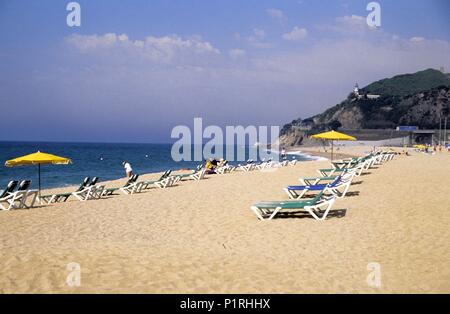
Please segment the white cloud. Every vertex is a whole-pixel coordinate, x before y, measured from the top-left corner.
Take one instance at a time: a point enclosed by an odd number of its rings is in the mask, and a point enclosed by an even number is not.
[[[67,43],[81,51],[86,53],[99,51],[103,53],[107,51],[111,52],[120,51],[131,54],[137,54],[155,61],[171,62],[176,60],[177,56],[219,54],[221,52],[210,43],[204,40],[199,36],[193,36],[189,38],[182,38],[176,35],[171,35],[159,37],[149,36],[141,40],[132,40],[125,34],[117,35],[114,33],[109,33],[102,35],[81,35],[75,34],[66,38]]]
[[[273,18],[278,19],[283,19],[285,17],[283,11],[282,11],[278,9],[275,9],[271,8],[273,9],[268,9],[266,10],[266,14]]]
[[[425,40],[425,38],[423,37],[411,37],[410,40],[412,42],[421,42]]]
[[[266,39],[266,34],[264,30],[256,28],[253,29],[253,34],[247,37],[247,40],[250,45],[256,48],[269,48],[273,46],[269,43],[264,41],[265,37]]]
[[[116,34],[112,33],[107,33],[101,36],[95,35],[81,35],[75,34],[71,36],[66,39],[68,43],[72,45],[78,49],[84,51],[92,49],[109,47],[114,45],[118,39]],[[119,35],[122,36],[127,36],[125,35]]]
[[[344,23],[358,25],[365,23],[366,19],[364,17],[356,15],[353,15],[349,16],[336,17],[336,22],[340,23]]]
[[[283,39],[291,41],[298,41],[306,38],[308,33],[306,29],[304,28],[298,28],[300,27],[295,26],[291,32],[287,33],[286,33],[282,35]]]
[[[326,31],[330,31],[338,33],[345,35],[358,35],[356,34],[364,35],[371,31],[375,31],[378,29],[375,27],[371,27],[367,24],[366,17],[355,15],[349,15],[345,16],[336,17],[334,23],[326,25],[321,25],[317,27],[319,30]]]
[[[233,59],[237,59],[245,56],[245,50],[240,49],[236,48],[237,49],[231,49],[229,52],[229,56]]]
[[[127,35],[126,34],[122,34],[118,36],[117,35],[118,40],[124,42],[128,41],[129,39]]]

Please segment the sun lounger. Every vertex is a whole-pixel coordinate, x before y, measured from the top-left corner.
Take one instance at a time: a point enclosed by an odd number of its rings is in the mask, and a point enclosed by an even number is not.
[[[33,207],[37,198],[38,192],[37,190],[22,190],[20,191],[13,192],[6,196],[0,199],[0,209],[5,210],[18,209],[25,208],[29,208]],[[27,203],[30,198],[32,200]]]
[[[229,173],[235,170],[237,168],[233,166],[227,164],[227,165],[220,167],[219,167],[215,170],[217,174],[224,174]]]
[[[15,180],[13,180],[9,182],[4,190],[0,191],[0,199],[2,199],[6,197],[10,194],[13,193],[17,186],[19,182]]]
[[[271,220],[275,216],[282,211],[287,210],[297,210],[304,211],[308,213],[317,220],[325,220],[330,210],[336,199],[336,195],[326,196],[321,192],[313,198],[305,200],[285,201],[267,201],[259,202],[251,206],[251,209],[260,220]]]
[[[392,151],[387,151],[389,152],[385,152],[385,161],[389,161],[393,159],[395,157],[396,153]]]
[[[279,161],[273,161],[269,162],[269,165],[267,165],[271,168],[279,168],[284,167],[289,165],[289,160],[285,159],[287,160]]]
[[[343,175],[335,177],[321,178],[315,178],[311,181],[307,178],[303,180],[303,185],[291,186],[284,188],[284,190],[291,199],[300,199],[309,192],[313,192],[330,193],[342,199],[346,194],[351,184],[354,174],[348,175]]]
[[[86,177],[77,189],[73,192],[55,194],[42,196],[39,197],[41,203],[51,204],[52,203],[62,202],[66,202],[68,198],[72,195],[74,195],[71,193],[83,191],[89,183],[90,179],[90,177]]]
[[[15,192],[9,193],[8,195],[2,198],[0,198],[0,209],[5,210],[15,209],[19,209],[23,207],[23,200],[27,193],[27,191],[17,191]]]
[[[332,161],[331,163],[333,168],[340,169],[350,168],[355,166],[359,164],[359,161],[353,160],[353,158],[350,160],[346,160]]]
[[[31,184],[31,180],[22,180],[19,184],[18,189],[17,187],[17,191],[27,191],[29,188]]]
[[[0,193],[0,209],[5,210],[25,208],[33,207],[36,200],[37,194],[37,190],[27,190],[31,184],[31,180],[24,180],[20,182],[14,180],[9,182],[5,190]],[[27,199],[31,198],[31,202],[27,203]],[[17,191],[14,191],[17,186]]]
[[[199,181],[203,179],[204,179],[206,173],[206,169],[202,169],[200,170],[195,173],[190,175],[189,178],[190,179],[194,180],[195,181]]]
[[[270,160],[267,161],[264,166],[261,170],[271,169],[272,168],[276,168],[280,166],[279,162],[274,161],[270,159]]]
[[[171,174],[172,170],[166,170],[160,177],[158,180],[151,180],[143,181],[142,184],[142,189],[147,189],[154,185],[158,187],[167,187],[175,182],[175,177],[170,177],[170,181],[165,179],[169,179],[169,175]]]
[[[102,197],[105,189],[104,185],[99,186],[97,185],[94,185],[86,187],[81,191],[73,192],[72,195],[75,196],[78,200],[82,201],[86,201],[94,199],[98,199]]]
[[[326,177],[340,175],[340,174],[345,172],[349,170],[348,169],[344,169],[328,168],[321,168],[323,169],[318,169],[317,171],[322,177]]]
[[[86,183],[86,187],[92,186],[96,185],[99,179],[98,177],[94,177],[87,185]]]
[[[364,170],[369,169],[367,168],[371,165],[364,162],[356,164],[352,164],[352,166],[348,167],[337,168],[335,167],[331,168],[319,169],[317,170],[320,175],[324,177],[338,175],[343,174],[341,173],[355,172],[357,176],[360,176]]]
[[[143,182],[135,182],[120,188],[120,191],[124,193],[125,194],[132,194],[139,193],[142,191],[143,187]]]
[[[260,171],[266,169],[270,164],[270,162],[265,160],[264,158],[261,162],[255,165],[255,169],[260,170]]]
[[[114,195],[116,191],[129,187],[133,185],[134,188],[136,188],[136,186],[135,184],[139,176],[140,175],[136,174],[130,177],[123,187],[111,188],[105,188],[102,193],[102,196],[105,196]],[[141,183],[139,188],[142,188],[142,181]],[[130,193],[125,193],[128,194]]]
[[[36,201],[38,198],[38,190],[27,190],[25,196],[23,197],[22,206],[21,208],[26,208],[28,209],[34,207],[34,205]]]
[[[154,185],[159,188],[167,188],[173,186],[177,181],[178,183],[178,178],[176,177],[165,177],[167,178],[154,182]]]
[[[177,180],[179,181],[183,181],[181,180],[189,178],[193,175],[199,171],[200,171],[201,167],[199,170],[197,166],[197,170],[194,170],[190,173],[185,174],[171,175],[178,178]]]
[[[99,199],[103,196],[103,192],[105,189],[105,185],[94,185],[93,187],[92,185],[91,198],[89,199]]]
[[[245,165],[238,165],[238,169],[244,171],[244,172],[248,172],[253,170],[256,169],[256,165],[253,163],[249,163]]]

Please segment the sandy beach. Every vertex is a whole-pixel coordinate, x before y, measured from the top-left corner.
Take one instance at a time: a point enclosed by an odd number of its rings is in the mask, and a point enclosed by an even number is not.
[[[227,175],[211,175],[199,182],[182,182],[168,189],[152,189],[136,195],[119,195],[100,200],[81,202],[72,199],[65,203],[0,213],[0,293],[115,293],[414,293],[450,293],[450,153],[431,155],[411,152],[411,156],[401,155],[355,179],[347,196],[337,201],[327,220],[321,222],[302,214],[260,222],[250,209],[250,205],[261,200],[284,200],[288,198],[281,188],[298,182],[298,178],[317,176],[316,169],[330,166],[328,160],[306,162],[272,171],[235,172]],[[73,261],[81,266],[81,286],[69,287],[65,281],[70,272],[66,267]],[[381,272],[381,288],[370,287],[367,282],[369,263],[379,263]],[[341,152],[351,155],[361,155],[370,148],[341,148]],[[122,185],[124,180],[106,183],[108,187]],[[141,179],[159,176],[153,173]]]

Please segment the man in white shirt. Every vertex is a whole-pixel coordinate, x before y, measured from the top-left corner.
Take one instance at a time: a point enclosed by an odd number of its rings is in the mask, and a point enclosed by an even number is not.
[[[126,175],[129,179],[131,177],[133,173],[131,172],[133,171],[131,165],[127,161],[123,161],[122,166],[123,164],[126,174]]]

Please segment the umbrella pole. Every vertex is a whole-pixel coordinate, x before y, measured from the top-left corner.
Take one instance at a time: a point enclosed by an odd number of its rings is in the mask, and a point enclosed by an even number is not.
[[[39,200],[41,197],[41,167],[39,163],[38,166],[38,184],[39,196]]]
[[[333,140],[331,141],[332,145],[331,156],[331,161],[333,161],[333,155],[334,145],[334,141]]]

